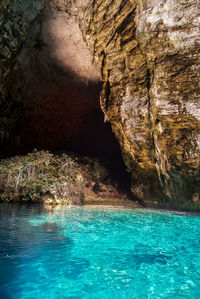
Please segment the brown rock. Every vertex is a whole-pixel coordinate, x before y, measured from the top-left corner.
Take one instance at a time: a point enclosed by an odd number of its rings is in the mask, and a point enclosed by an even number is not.
[[[182,1],[169,0],[151,1],[114,1],[108,0],[103,2],[93,1],[93,8],[89,9],[90,4],[86,5],[84,12],[85,19],[81,23],[85,38],[94,55],[98,61],[102,71],[103,87],[101,94],[101,105],[107,119],[111,122],[112,128],[120,143],[126,165],[132,174],[132,191],[135,196],[146,201],[155,199],[167,201],[170,205],[179,206],[185,201],[191,202],[192,194],[200,192],[200,103],[199,99],[200,83],[200,61],[199,14],[200,4],[198,0]]]

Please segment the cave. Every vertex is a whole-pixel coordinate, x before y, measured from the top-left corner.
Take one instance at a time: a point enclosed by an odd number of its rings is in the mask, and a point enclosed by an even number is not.
[[[55,153],[72,152],[80,156],[88,156],[97,158],[108,168],[113,181],[123,189],[129,189],[130,176],[126,171],[119,144],[116,139],[112,131],[110,123],[104,120],[104,115],[100,106],[100,93],[102,85],[101,78],[101,73],[98,66],[94,61],[83,39],[82,34],[76,22],[71,18],[67,18],[65,13],[59,11],[54,18],[44,17],[37,19],[28,31],[26,40],[19,56],[11,78],[12,84],[10,90],[10,97],[12,97],[12,103],[15,95],[19,95],[22,100],[19,105],[16,100],[18,107],[18,118],[11,131],[11,139],[19,141],[16,147],[8,147],[7,155],[11,149],[11,155],[16,154],[27,154],[35,149],[40,150],[49,150]]]
[[[0,2],[1,25],[0,58],[0,158],[29,153],[35,148],[50,150],[54,153],[68,151],[73,152],[80,156],[85,155],[98,158],[111,169],[114,174],[126,173],[124,162],[131,176],[131,193],[133,197],[149,204],[154,203],[166,207],[166,203],[174,209],[174,202],[178,207],[199,204],[199,97],[199,73],[198,12],[195,1],[188,7],[183,0],[171,6],[165,1],[159,1],[155,7],[155,1],[127,1],[39,0],[29,1],[5,0]],[[117,136],[117,142],[112,132]]]

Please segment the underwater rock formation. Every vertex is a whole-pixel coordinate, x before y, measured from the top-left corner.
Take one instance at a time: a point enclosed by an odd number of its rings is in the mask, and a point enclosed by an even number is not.
[[[17,47],[8,60],[8,52],[4,54],[4,64],[5,76],[1,77],[1,84],[3,103],[5,107],[3,119],[5,127],[13,128],[15,135],[18,115],[24,111],[23,106],[25,96],[21,97],[23,88],[14,83],[12,73],[16,75],[17,64],[21,61],[23,68],[24,54],[31,43],[27,41],[35,34],[30,30],[22,51],[20,50],[27,34],[23,24],[34,23],[37,28],[39,23],[44,23],[43,17],[54,11],[53,20],[45,23],[48,32],[51,22],[55,22],[55,11],[61,12],[62,16],[66,15],[67,22],[72,22],[76,28],[81,30],[84,40],[90,51],[91,55],[99,66],[100,73],[92,68],[88,75],[92,80],[94,73],[99,85],[102,76],[102,85],[100,97],[101,107],[105,115],[105,119],[111,123],[112,129],[120,144],[125,163],[132,176],[132,192],[135,197],[145,201],[160,201],[169,206],[178,208],[188,204],[196,204],[200,196],[200,103],[199,99],[200,83],[200,57],[199,18],[200,4],[198,0],[150,0],[125,0],[115,1],[109,0],[99,1],[98,0],[55,1],[45,9],[40,18],[40,11],[46,6],[44,2],[38,0],[37,17],[37,22],[25,17],[28,14],[23,12],[23,17],[14,18],[14,23],[21,35],[16,41]],[[1,17],[3,16],[4,27],[7,34],[0,43],[0,56],[11,44],[12,38],[7,27],[8,21],[17,2],[6,0],[1,5]],[[38,40],[35,46],[37,50],[45,47],[49,39],[42,38]],[[5,140],[12,130],[1,131],[2,140]],[[74,72],[76,63],[72,60],[66,67]],[[60,57],[69,50],[65,48],[59,53]],[[18,1],[26,13],[23,1]],[[59,32],[55,32],[55,41],[59,36]],[[83,74],[79,67],[78,75]],[[21,95],[19,100],[14,94]],[[24,81],[23,72],[19,71]],[[61,67],[65,65],[62,58]],[[58,59],[55,65],[58,70]],[[28,126],[25,135],[29,132]],[[10,111],[20,111],[15,113]]]

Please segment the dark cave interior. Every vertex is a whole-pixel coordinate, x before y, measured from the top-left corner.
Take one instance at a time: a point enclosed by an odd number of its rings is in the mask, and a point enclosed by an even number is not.
[[[14,88],[11,91],[11,97],[14,98],[16,92],[20,94],[22,101],[19,111],[19,116],[11,132],[12,138],[18,140],[17,150],[13,154],[25,154],[34,150],[49,150],[53,152],[73,152],[81,156],[88,156],[98,158],[109,170],[111,177],[115,183],[125,190],[130,190],[130,175],[126,170],[119,145],[113,133],[109,122],[104,122],[104,116],[99,103],[101,84],[101,74],[99,68],[94,62],[92,57],[83,39],[77,24],[73,20],[67,19],[65,15],[60,14],[52,20],[44,20],[42,24],[35,23],[29,30],[26,41],[18,58],[12,80]],[[18,91],[15,86],[19,86]]]
[[[53,152],[72,152],[82,156],[88,156],[98,158],[108,169],[113,180],[123,191],[129,189],[130,175],[126,171],[119,144],[113,133],[109,122],[104,122],[104,115],[100,108],[99,99],[101,84],[100,82],[80,82],[73,73],[64,74],[64,81],[59,78],[62,74],[57,75],[57,79],[53,80],[41,79],[37,83],[37,91],[34,96],[34,100],[31,104],[27,100],[25,107],[24,121],[21,117],[21,124],[19,127],[20,145],[18,149],[18,154],[26,154],[36,148],[38,150],[49,150]],[[33,115],[25,122],[26,115]],[[56,72],[51,72],[54,78]],[[40,69],[40,76],[43,74]]]

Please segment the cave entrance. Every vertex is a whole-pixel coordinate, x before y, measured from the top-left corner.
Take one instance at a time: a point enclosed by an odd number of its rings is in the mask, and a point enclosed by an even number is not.
[[[62,151],[70,151],[82,156],[86,155],[100,159],[109,170],[112,177],[123,188],[129,188],[130,179],[125,167],[122,157],[120,147],[113,133],[109,123],[104,123],[104,116],[100,108],[99,99],[101,87],[101,74],[90,53],[84,41],[77,23],[63,12],[59,12],[52,18],[45,18],[41,23],[41,19],[33,25],[28,34],[27,39],[21,54],[18,60],[18,71],[23,82],[22,96],[25,99],[19,132],[20,145],[19,150],[20,155],[31,151],[35,148],[39,150],[43,149],[55,152]]]

